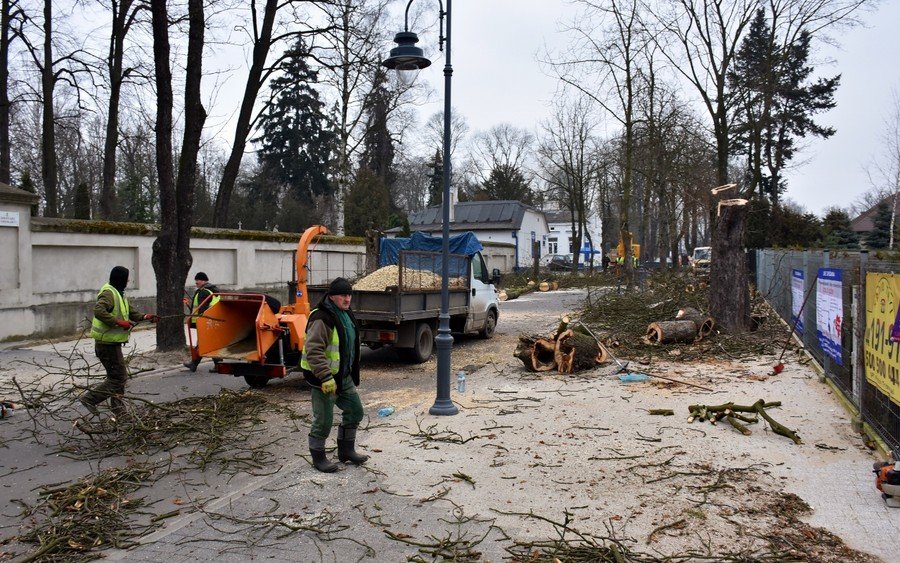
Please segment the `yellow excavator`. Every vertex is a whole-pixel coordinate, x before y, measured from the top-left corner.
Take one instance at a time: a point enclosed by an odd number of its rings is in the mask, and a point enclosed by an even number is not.
[[[273,378],[284,378],[292,367],[297,365],[302,351],[310,308],[307,292],[308,276],[308,251],[313,239],[328,232],[326,226],[316,225],[305,230],[298,243],[296,254],[296,279],[288,285],[292,288],[291,303],[283,306],[270,296],[260,293],[218,293],[208,298],[212,304],[196,320],[196,343],[190,341],[192,359],[197,360],[203,357],[217,358],[215,372],[244,378],[251,388],[262,388]]]

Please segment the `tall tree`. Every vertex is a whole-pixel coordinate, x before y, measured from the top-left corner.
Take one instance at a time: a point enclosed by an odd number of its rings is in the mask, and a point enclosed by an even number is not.
[[[10,175],[10,113],[11,107],[9,95],[9,63],[10,43],[12,38],[13,22],[21,13],[18,8],[18,0],[0,0],[0,182],[9,184],[11,180]]]
[[[367,168],[376,174],[388,189],[393,185],[395,178],[393,167],[395,154],[394,141],[388,126],[388,116],[390,100],[390,94],[385,86],[384,70],[379,68],[376,72],[381,76],[375,79],[375,86],[367,104],[367,125],[364,135],[360,166]]]
[[[106,132],[103,153],[103,164],[102,183],[99,196],[100,218],[108,220],[114,217],[117,209],[115,185],[116,181],[117,148],[119,143],[119,119],[122,85],[136,69],[124,68],[125,40],[142,6],[132,0],[111,0],[111,26],[106,64],[109,84],[109,97],[107,107],[107,115]]]
[[[346,200],[345,229],[345,234],[349,236],[364,236],[367,229],[371,228],[382,229],[390,228],[389,222],[392,214],[392,208],[388,189],[383,180],[376,172],[367,167],[360,167],[356,175],[355,181],[348,192]]]
[[[865,244],[867,248],[876,249],[892,249],[891,241],[896,239],[896,233],[892,231],[892,226],[897,230],[893,220],[893,214],[889,204],[882,202],[877,206],[873,220],[874,225],[872,230],[865,237]]]
[[[565,84],[573,86],[600,106],[607,115],[622,127],[622,166],[620,214],[619,218],[620,238],[624,245],[625,255],[625,275],[628,280],[633,279],[632,254],[632,222],[630,214],[632,204],[633,190],[636,112],[636,97],[642,69],[648,53],[649,36],[642,18],[642,3],[637,0],[615,0],[599,3],[589,0],[578,0],[584,10],[567,29],[575,35],[574,43],[568,52],[552,61],[554,71]]]
[[[443,162],[440,149],[436,149],[435,154],[429,164],[428,201],[428,206],[434,206],[441,205],[443,200]]]
[[[733,70],[729,74],[729,81],[740,109],[735,118],[736,145],[746,154],[750,176],[749,190],[765,193],[775,201],[785,188],[781,172],[796,152],[796,140],[810,134],[826,138],[834,134],[834,129],[813,122],[812,115],[835,107],[834,96],[840,77],[809,81],[813,68],[808,65],[811,35],[803,29],[791,43],[782,44],[768,20],[764,8],[759,8],[738,53]]]
[[[169,17],[166,0],[151,0],[154,63],[157,96],[156,149],[157,168],[160,187],[160,203],[161,219],[160,232],[153,244],[152,264],[156,275],[157,310],[162,319],[157,330],[157,346],[162,351],[182,350],[184,346],[184,332],[181,318],[183,289],[192,263],[190,244],[197,158],[206,113],[201,102],[202,61],[205,23],[203,0],[188,0],[188,37],[184,103],[185,109],[184,132],[176,179],[172,144],[172,122],[173,94],[170,62]]]
[[[261,145],[259,152],[260,161],[272,171],[277,179],[286,189],[285,196],[310,210],[314,208],[315,197],[331,195],[332,190],[330,172],[335,150],[335,134],[331,119],[324,111],[324,105],[318,92],[314,87],[317,81],[317,73],[310,68],[308,62],[309,55],[304,39],[298,38],[295,44],[285,53],[280,66],[281,73],[271,81],[272,101],[260,118],[261,135],[258,139]],[[303,218],[295,227],[300,227],[307,219]]]

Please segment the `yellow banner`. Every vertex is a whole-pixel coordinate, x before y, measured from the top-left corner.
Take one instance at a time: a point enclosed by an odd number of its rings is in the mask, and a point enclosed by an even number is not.
[[[866,321],[864,350],[865,354],[865,374],[867,381],[887,396],[896,404],[900,405],[900,310],[900,275],[868,272],[866,278]]]

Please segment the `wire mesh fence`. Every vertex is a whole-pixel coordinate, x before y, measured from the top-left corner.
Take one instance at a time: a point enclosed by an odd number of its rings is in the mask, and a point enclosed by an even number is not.
[[[767,250],[756,250],[755,260],[757,288],[783,320],[796,328],[796,333],[809,353],[822,367],[826,376],[860,410],[860,415],[894,451],[900,452],[900,323],[893,319],[900,310],[900,275],[896,279],[896,288],[891,290],[895,273],[900,274],[900,263],[875,257],[866,252]],[[891,317],[891,325],[879,328],[876,318]],[[889,284],[887,288],[871,287],[875,279],[878,285]],[[896,324],[896,341],[890,337]]]

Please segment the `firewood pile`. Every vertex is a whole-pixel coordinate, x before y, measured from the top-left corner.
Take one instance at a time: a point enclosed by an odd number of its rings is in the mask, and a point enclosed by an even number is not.
[[[697,309],[690,307],[686,307],[679,310],[674,320],[653,322],[648,325],[646,333],[643,339],[643,343],[651,345],[681,343],[691,343],[698,342],[712,333],[716,323],[712,317],[704,315]]]
[[[400,267],[396,265],[387,265],[360,279],[353,286],[353,290],[372,291],[383,291],[390,287],[400,285]],[[429,270],[406,268],[403,273],[403,285],[405,290],[428,290],[441,288],[441,276]],[[466,280],[461,277],[450,277],[448,283],[450,288],[466,288]]]
[[[593,368],[610,360],[609,354],[603,346],[581,322],[572,323],[568,316],[563,316],[557,329],[548,337],[537,335],[520,335],[518,344],[514,354],[530,372],[547,372],[555,370],[562,375]]]

